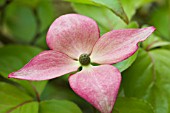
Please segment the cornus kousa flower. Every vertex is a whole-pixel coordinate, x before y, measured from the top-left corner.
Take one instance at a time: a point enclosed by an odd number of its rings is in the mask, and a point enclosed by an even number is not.
[[[75,14],[68,14],[60,17],[53,22],[48,31],[46,40],[48,45],[51,50],[45,51],[36,56],[27,64],[21,69],[17,71],[10,74],[9,77],[28,80],[46,80],[54,78],[73,72],[78,72],[69,76],[69,83],[74,92],[76,93],[94,106],[103,113],[110,113],[113,108],[121,81],[121,75],[119,71],[116,67],[111,65],[126,59],[135,53],[138,48],[137,43],[143,41],[156,29],[153,27],[149,27],[140,29],[136,29],[114,30],[109,32],[100,37],[99,29],[95,21],[87,17],[81,15]],[[82,71],[78,71],[79,67],[82,67]],[[96,66],[92,64],[100,64]]]

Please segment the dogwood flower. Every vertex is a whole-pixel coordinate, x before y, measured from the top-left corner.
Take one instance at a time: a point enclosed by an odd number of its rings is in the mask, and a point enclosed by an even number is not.
[[[117,68],[111,65],[124,60],[125,60],[136,52],[138,48],[138,42],[144,41],[155,29],[154,27],[150,27],[138,29],[113,30],[107,33],[100,37],[99,29],[95,21],[85,16],[80,15],[76,14],[68,14],[60,17],[55,20],[50,27],[47,35],[46,40],[48,45],[51,50],[47,50],[42,52],[38,55],[34,57],[31,61],[18,71],[9,74],[9,78],[15,78],[29,80],[46,80],[54,78],[73,72],[78,72],[69,76],[69,82],[72,89],[76,93],[94,106],[103,113],[109,113],[112,111],[117,95],[121,81],[121,74]],[[79,67],[83,67],[81,71],[78,71]],[[100,64],[96,66],[92,64]]]

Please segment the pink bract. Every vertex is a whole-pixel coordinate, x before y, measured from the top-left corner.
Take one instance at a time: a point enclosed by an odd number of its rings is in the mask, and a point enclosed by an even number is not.
[[[69,80],[70,85],[74,92],[86,100],[94,106],[103,113],[111,113],[116,99],[121,80],[121,75],[118,69],[110,65],[121,61],[126,59],[132,55],[137,51],[138,47],[138,43],[145,40],[155,29],[154,27],[150,27],[138,29],[113,30],[105,34],[100,38],[99,33],[100,35],[99,29],[95,21],[85,16],[80,15],[76,14],[68,14],[60,17],[56,19],[50,27],[47,36],[46,40],[48,45],[51,50],[49,50],[42,52],[31,60],[31,61],[18,71],[9,74],[8,78],[14,78],[30,80],[46,80],[61,76],[65,74],[73,72],[77,72],[76,74],[70,75]],[[86,54],[86,58],[81,59],[80,57],[82,54]],[[98,66],[92,66],[93,63],[102,64]],[[79,66],[82,66],[82,70],[78,72]],[[87,60],[87,55],[90,59],[88,64]],[[81,62],[85,62],[84,64]]]

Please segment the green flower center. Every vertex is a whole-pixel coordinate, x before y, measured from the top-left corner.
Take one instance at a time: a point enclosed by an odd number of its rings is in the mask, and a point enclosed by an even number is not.
[[[79,62],[83,65],[87,65],[90,64],[90,58],[88,54],[81,54],[79,58]]]

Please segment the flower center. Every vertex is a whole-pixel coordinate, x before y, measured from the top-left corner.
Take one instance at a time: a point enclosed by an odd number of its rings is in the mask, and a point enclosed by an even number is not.
[[[83,65],[87,65],[90,64],[90,58],[88,54],[81,54],[79,58],[79,62]]]

